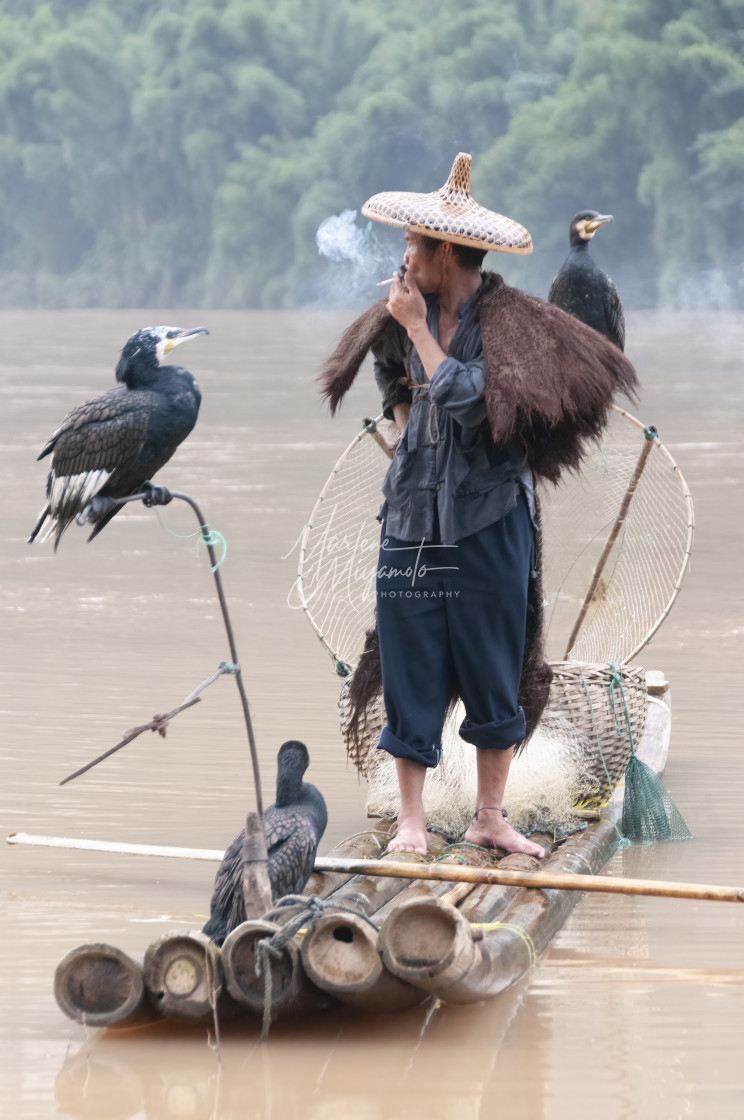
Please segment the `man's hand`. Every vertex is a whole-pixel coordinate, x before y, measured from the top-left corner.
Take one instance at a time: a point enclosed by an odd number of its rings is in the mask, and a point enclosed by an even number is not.
[[[391,287],[388,299],[387,308],[391,314],[409,333],[418,326],[426,326],[427,307],[424,298],[410,273],[406,273],[406,283],[407,287],[403,287],[400,274],[396,271]]]

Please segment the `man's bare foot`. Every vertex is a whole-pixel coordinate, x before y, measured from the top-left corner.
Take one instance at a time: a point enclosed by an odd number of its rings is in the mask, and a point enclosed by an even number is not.
[[[426,856],[428,843],[425,818],[421,817],[405,818],[401,816],[398,820],[397,833],[388,844],[387,852],[404,851],[414,852]]]
[[[484,809],[480,810],[463,837],[465,841],[487,848],[502,848],[511,853],[522,853],[542,859],[545,854],[544,849],[529,840],[514,830],[498,809]]]

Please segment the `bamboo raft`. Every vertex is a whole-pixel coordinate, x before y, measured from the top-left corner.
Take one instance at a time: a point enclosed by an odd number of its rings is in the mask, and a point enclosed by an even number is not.
[[[578,889],[537,888],[515,882],[481,883],[449,880],[438,876],[467,876],[467,868],[491,869],[528,883],[530,872],[554,873],[556,885],[571,875],[596,876],[613,854],[619,836],[615,825],[623,792],[618,790],[605,808],[562,843],[543,833],[534,837],[547,851],[543,860],[458,844],[430,831],[426,858],[410,853],[384,853],[395,822],[377,821],[367,830],[344,841],[317,864],[301,898],[279,903],[261,918],[247,921],[231,933],[221,950],[199,931],[166,933],[151,944],[140,961],[109,944],[86,944],[71,951],[57,966],[54,985],[56,1000],[66,1016],[89,1027],[131,1027],[164,1018],[202,1024],[218,1017],[265,1016],[265,1022],[343,1005],[364,1013],[392,1012],[412,1007],[432,998],[460,1005],[497,996],[526,975],[564,923],[582,893]],[[636,754],[659,774],[665,768],[671,729],[669,689],[660,673],[649,673],[649,716]],[[431,875],[437,879],[348,873],[360,861],[378,861],[406,865],[408,875]]]

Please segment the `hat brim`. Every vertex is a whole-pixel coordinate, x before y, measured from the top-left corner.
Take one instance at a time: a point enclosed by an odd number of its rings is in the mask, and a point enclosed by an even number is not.
[[[531,253],[533,248],[531,236],[525,228],[516,221],[476,204],[470,195],[460,191],[454,192],[443,189],[429,194],[408,192],[384,192],[374,195],[363,205],[361,212],[365,217],[398,229],[408,230],[441,240],[485,250],[524,255]]]

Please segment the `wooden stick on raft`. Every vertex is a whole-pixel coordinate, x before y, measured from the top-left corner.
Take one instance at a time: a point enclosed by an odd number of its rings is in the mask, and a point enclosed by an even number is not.
[[[657,431],[652,425],[644,429],[645,441],[640,453],[632,476],[622,501],[621,506],[599,559],[593,571],[592,578],[566,646],[564,660],[568,659],[595,593],[600,578],[618,535],[623,525],[630,505],[654,442],[657,438]]]
[[[389,876],[410,879],[512,885],[538,889],[543,888],[621,894],[731,902],[744,902],[744,888],[629,879],[613,879],[599,876],[553,872],[527,872],[478,867],[449,866],[440,864],[401,864],[393,862],[373,860],[359,861],[323,858],[316,860],[315,869],[378,876]]]

